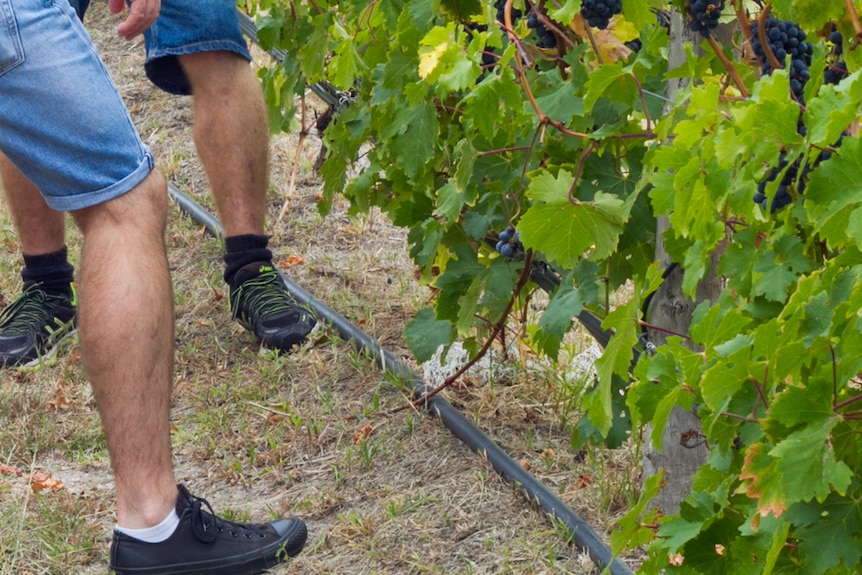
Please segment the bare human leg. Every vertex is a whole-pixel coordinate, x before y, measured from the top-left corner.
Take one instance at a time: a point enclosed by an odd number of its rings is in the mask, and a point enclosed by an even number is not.
[[[269,140],[266,110],[260,85],[247,61],[235,53],[224,51],[211,51],[180,56],[179,61],[191,84],[194,102],[194,137],[198,153],[208,177],[226,235],[264,234],[269,162]]]
[[[167,208],[166,184],[161,174],[155,171],[133,190],[111,201],[72,213],[84,236],[81,259],[79,301],[79,329],[83,363],[90,379],[100,412],[115,475],[118,525],[132,529],[149,527],[162,521],[176,503],[177,489],[172,467],[169,422],[170,397],[172,384],[174,325],[172,293],[164,237]]]
[[[60,250],[65,244],[65,217],[63,213],[51,209],[35,187],[5,155],[0,154],[0,174],[6,202],[16,230],[21,251],[28,255],[42,255]]]

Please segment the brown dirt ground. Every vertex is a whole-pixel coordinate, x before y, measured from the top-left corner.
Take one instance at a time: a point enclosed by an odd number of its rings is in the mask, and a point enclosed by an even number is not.
[[[289,356],[259,355],[257,345],[229,317],[221,272],[220,245],[173,205],[170,216],[168,241],[176,294],[177,356],[174,407],[174,441],[177,476],[196,493],[209,499],[216,511],[244,520],[294,513],[309,523],[309,544],[300,556],[272,573],[332,574],[469,573],[597,573],[593,565],[544,514],[495,474],[489,465],[450,434],[438,420],[421,412],[381,413],[404,404],[406,393],[327,327],[311,343]],[[277,261],[293,279],[408,363],[410,357],[399,334],[429,293],[416,284],[403,231],[392,227],[382,214],[352,218],[341,201],[327,218],[319,217],[316,204],[322,183],[311,168],[321,145],[313,135],[304,140],[294,190],[290,187],[298,137],[282,134],[272,139],[270,230]],[[572,415],[559,391],[560,373],[549,367],[538,373],[517,362],[496,360],[494,377],[476,376],[446,397],[605,537],[635,495],[637,480],[634,450],[573,452],[568,444]],[[16,445],[0,448],[0,461],[47,471],[64,483],[64,491],[40,496],[63,498],[49,505],[77,507],[96,543],[90,552],[58,558],[36,547],[19,559],[13,573],[105,573],[112,520],[111,475],[99,434],[94,406],[73,345],[55,364],[36,371],[11,373],[4,384],[23,391],[11,408],[24,414],[14,426],[48,413],[49,429],[27,430]],[[205,176],[197,162],[191,136],[192,112],[190,99],[172,97],[153,88],[143,75],[143,43],[123,41],[113,34],[119,19],[95,2],[86,22],[144,137],[156,153],[160,167],[177,187],[212,209]],[[2,293],[9,302],[18,288],[14,235],[7,221],[0,242],[13,250],[3,268]],[[26,500],[20,479],[0,476],[0,492]],[[74,442],[93,445],[73,456],[67,446]],[[276,221],[285,201],[290,202],[286,219]]]

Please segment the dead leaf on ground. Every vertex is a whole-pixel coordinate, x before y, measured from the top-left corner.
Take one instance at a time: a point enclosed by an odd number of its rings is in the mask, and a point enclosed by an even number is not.
[[[20,468],[11,465],[0,463],[0,475],[12,475],[16,476],[21,475],[22,472]]]
[[[353,440],[356,444],[360,443],[375,432],[374,427],[369,424],[364,426],[353,434]]]
[[[279,267],[286,269],[295,266],[304,264],[305,260],[303,256],[294,254],[289,256],[285,259],[278,262]]]
[[[61,381],[57,381],[55,388],[55,398],[47,403],[48,407],[55,410],[67,406],[73,406],[74,402],[68,399],[65,390],[65,384]]]
[[[64,487],[61,480],[53,477],[51,473],[39,471],[32,473],[30,484],[34,494],[44,490],[57,491],[64,489]]]

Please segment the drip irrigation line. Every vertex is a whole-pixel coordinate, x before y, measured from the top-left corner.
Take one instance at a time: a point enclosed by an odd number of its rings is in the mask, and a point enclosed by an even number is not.
[[[426,399],[427,409],[438,416],[443,424],[459,439],[486,459],[504,480],[518,489],[530,500],[538,504],[544,511],[564,524],[576,545],[587,552],[594,563],[601,569],[608,568],[611,575],[634,575],[631,571],[619,558],[615,558],[596,532],[551,491],[527,471],[439,394]],[[302,304],[312,309],[317,316],[332,325],[343,339],[352,343],[359,351],[370,354],[382,370],[398,377],[411,386],[419,399],[431,390],[421,378],[390,352],[384,348],[348,320],[311,295],[307,290],[280,273],[287,290]],[[173,185],[169,185],[168,192],[181,208],[216,237],[223,238],[223,229],[219,221],[204,208]]]

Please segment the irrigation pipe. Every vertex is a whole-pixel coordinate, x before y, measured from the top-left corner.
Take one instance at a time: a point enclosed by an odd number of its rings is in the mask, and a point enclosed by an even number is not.
[[[438,394],[427,399],[427,407],[430,412],[436,413],[444,425],[459,439],[486,459],[503,479],[521,491],[527,498],[536,503],[547,513],[565,525],[576,545],[587,552],[594,563],[601,569],[608,568],[611,575],[633,575],[632,571],[618,558],[614,558],[610,550],[591,527],[545,486],[527,471],[447,401]],[[348,320],[323,303],[316,299],[306,290],[281,273],[285,286],[299,302],[311,308],[317,315],[335,328],[343,339],[352,343],[359,351],[370,354],[381,369],[393,374],[412,386],[420,398],[429,390],[423,380],[402,362]],[[173,185],[168,185],[168,192],[181,208],[216,237],[223,238],[223,229],[219,221],[204,208]]]

